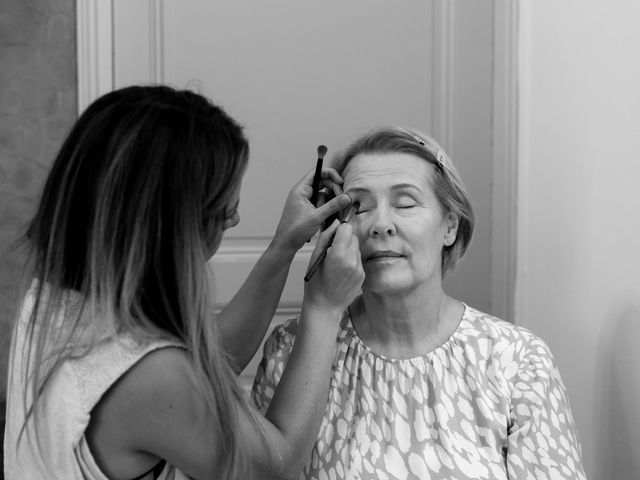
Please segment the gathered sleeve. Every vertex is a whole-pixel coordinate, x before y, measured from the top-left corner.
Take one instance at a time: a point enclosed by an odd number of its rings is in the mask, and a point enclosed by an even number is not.
[[[291,319],[276,327],[267,339],[264,345],[263,352],[263,356],[256,373],[251,393],[251,397],[257,409],[264,414],[267,410],[272,399],[276,388],[281,378],[290,355],[294,343],[297,324],[297,319]]]
[[[547,345],[538,338],[534,337],[525,350],[524,355],[514,379],[510,410],[510,418],[507,441],[507,466],[509,479],[562,480],[586,480],[582,464],[582,454],[579,439],[569,404],[567,392],[554,359]]]

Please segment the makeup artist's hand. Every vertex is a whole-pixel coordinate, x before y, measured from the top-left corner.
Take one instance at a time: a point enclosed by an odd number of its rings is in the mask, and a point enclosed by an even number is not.
[[[347,195],[342,193],[343,178],[332,168],[323,168],[321,186],[330,190],[334,197],[317,208],[310,202],[314,170],[310,170],[291,190],[287,198],[274,238],[275,243],[295,252],[303,246],[307,240],[311,239],[321,226],[324,220],[350,206],[351,200]]]
[[[361,261],[358,238],[353,234],[352,225],[335,220],[327,229],[320,234],[310,261],[311,265],[321,253],[326,245],[332,241],[325,258],[318,270],[305,284],[304,301],[336,312],[340,318],[342,312],[355,298],[359,292],[364,279],[364,272]]]

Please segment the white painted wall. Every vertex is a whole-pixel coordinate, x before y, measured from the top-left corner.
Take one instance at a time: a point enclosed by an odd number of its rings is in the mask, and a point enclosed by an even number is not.
[[[471,245],[459,265],[445,277],[444,287],[447,293],[479,309],[502,317],[509,314],[497,305],[492,305],[492,288],[500,288],[502,285],[492,285],[491,265],[492,187],[492,94],[493,21],[492,1],[484,0],[469,2],[450,2],[450,73],[448,89],[444,94],[450,97],[450,111],[444,116],[450,124],[443,139],[437,138],[458,168],[472,201],[476,217],[476,223]]]
[[[548,342],[556,357],[567,386],[583,446],[585,468],[590,479],[638,480],[640,473],[640,228],[640,1],[618,0],[612,2],[567,0],[527,0],[520,3],[521,25],[519,123],[520,127],[518,253],[516,322],[532,329]]]

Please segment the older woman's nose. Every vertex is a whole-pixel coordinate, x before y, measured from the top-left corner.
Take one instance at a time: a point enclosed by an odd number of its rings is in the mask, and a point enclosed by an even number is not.
[[[372,237],[391,236],[396,235],[396,228],[395,224],[392,219],[389,211],[385,208],[381,208],[377,210],[370,229],[370,234]]]

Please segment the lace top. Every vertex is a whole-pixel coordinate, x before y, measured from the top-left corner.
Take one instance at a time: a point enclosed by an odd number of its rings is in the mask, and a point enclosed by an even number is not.
[[[27,345],[27,320],[32,310],[34,301],[34,286],[26,296],[15,330],[11,346],[7,400],[7,418],[4,443],[5,475],[6,480],[29,480],[59,478],[81,480],[107,480],[92,455],[85,436],[92,409],[115,382],[148,353],[161,348],[180,346],[177,342],[163,339],[150,340],[142,343],[128,334],[106,337],[101,340],[86,354],[65,360],[53,374],[41,398],[42,413],[40,434],[41,448],[37,448],[32,440],[34,429],[32,420],[26,425],[32,436],[23,435],[19,445],[17,441],[25,419],[23,392],[30,387],[23,382],[29,349]],[[180,471],[167,464],[157,480],[178,480],[187,478]],[[76,306],[82,302],[78,294],[70,294],[65,314],[73,316],[77,314]],[[66,316],[61,315],[58,320],[62,325]],[[46,464],[42,458],[43,451],[48,457]]]
[[[585,479],[581,458],[581,450],[565,388],[554,360],[546,344],[527,330],[465,306],[463,317],[455,332],[442,344],[425,355],[407,359],[393,359],[372,351],[358,336],[346,311],[338,334],[328,401],[316,443],[300,478],[305,479],[509,479]],[[295,318],[276,328],[265,344],[264,355],[253,386],[252,396],[259,410],[266,411],[291,351],[297,324]]]

